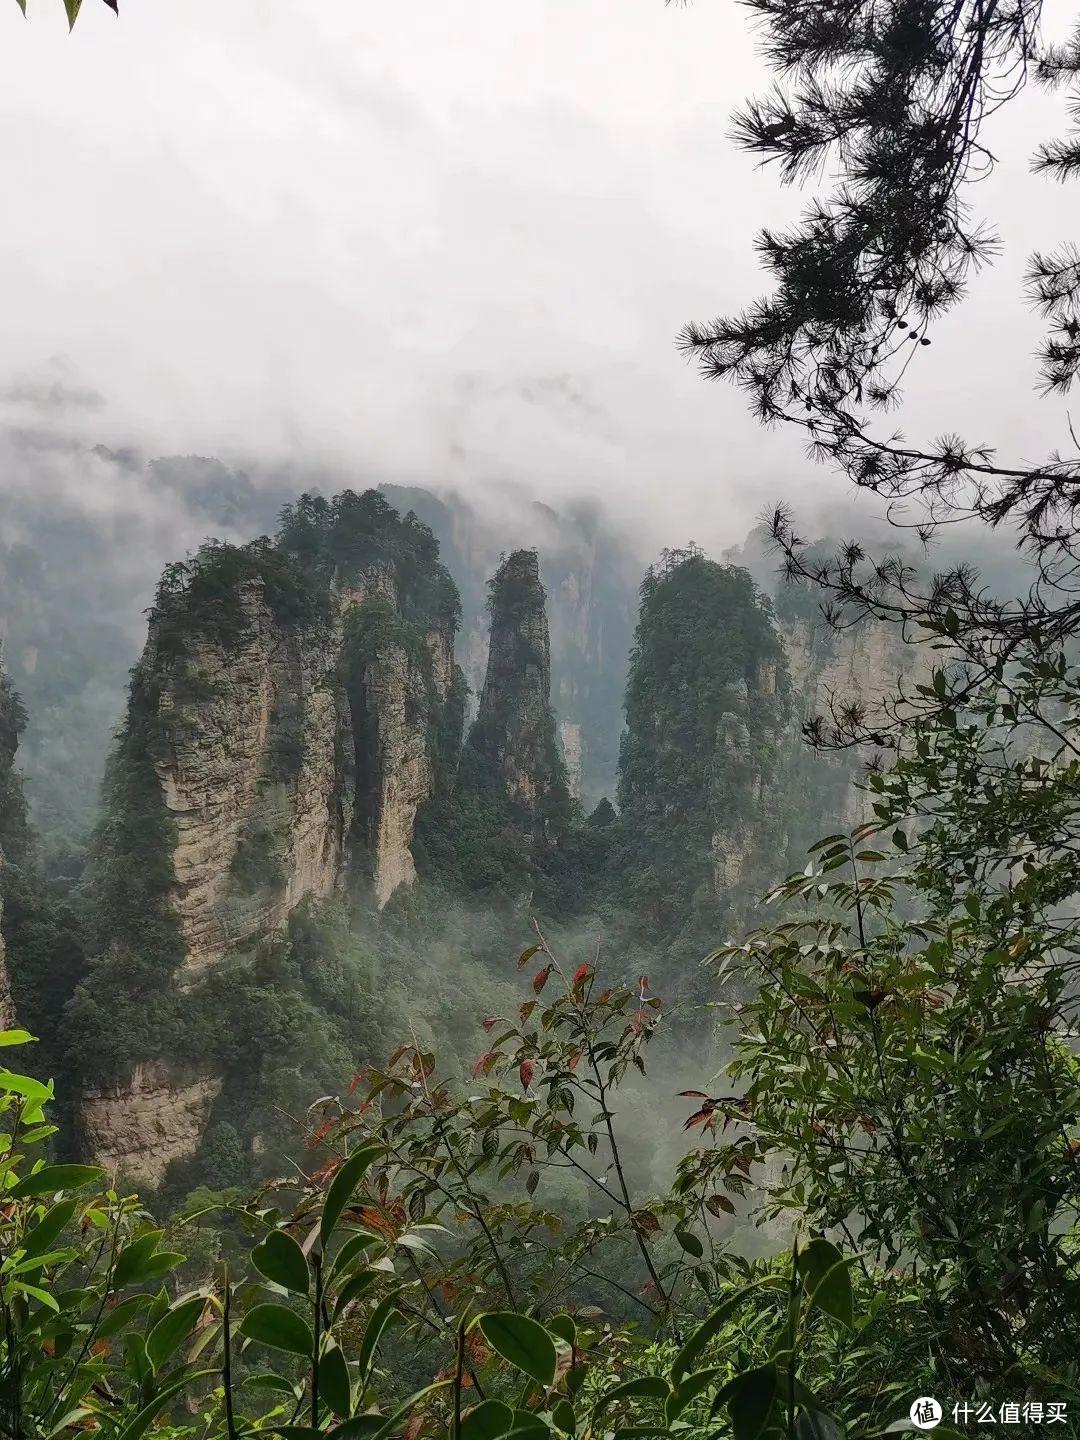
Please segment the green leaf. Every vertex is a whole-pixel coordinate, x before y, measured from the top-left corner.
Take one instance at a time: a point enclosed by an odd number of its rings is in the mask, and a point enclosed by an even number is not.
[[[397,1294],[396,1290],[383,1298],[371,1313],[357,1355],[360,1394],[366,1386],[371,1363],[377,1346],[383,1332],[396,1312],[395,1305]]]
[[[259,1372],[245,1377],[242,1383],[252,1388],[272,1391],[296,1397],[296,1387],[293,1382],[280,1375],[268,1372]]]
[[[514,1420],[512,1428],[506,1434],[503,1440],[551,1440],[551,1433],[549,1428],[540,1416],[532,1412],[516,1409],[514,1413]]]
[[[23,1241],[23,1247],[28,1256],[41,1254],[47,1249],[73,1218],[79,1202],[74,1199],[58,1202],[46,1211],[39,1222],[26,1236]]]
[[[282,1305],[265,1303],[256,1306],[246,1314],[239,1328],[239,1333],[249,1339],[284,1351],[306,1357],[311,1357],[314,1344],[312,1332],[309,1325],[299,1314]]]
[[[186,1373],[165,1386],[132,1419],[116,1436],[114,1440],[137,1440],[147,1429],[157,1415],[172,1397],[188,1385],[200,1379],[213,1375],[218,1375],[219,1371],[208,1369]]]
[[[105,1173],[101,1167],[69,1164],[47,1165],[34,1173],[23,1178],[8,1194],[8,1198],[13,1199],[50,1194],[69,1189],[77,1189],[93,1181],[99,1180]]]
[[[111,1289],[118,1290],[132,1283],[138,1283],[142,1280],[144,1270],[164,1235],[164,1230],[153,1230],[144,1233],[128,1244],[118,1255],[111,1278]]]
[[[677,1383],[680,1376],[688,1371],[693,1363],[704,1351],[709,1343],[718,1333],[734,1311],[741,1307],[746,1297],[754,1290],[763,1286],[776,1289],[777,1283],[773,1276],[764,1280],[739,1288],[727,1297],[698,1327],[688,1338],[671,1367],[671,1379]]]
[[[381,1146],[372,1144],[361,1147],[348,1158],[337,1171],[328,1191],[324,1202],[320,1230],[320,1241],[324,1251],[337,1223],[355,1188],[369,1167],[381,1152]]]
[[[59,1261],[73,1259],[77,1252],[70,1248],[64,1248],[45,1252],[36,1256],[27,1256],[16,1262],[5,1262],[5,1270],[10,1265],[10,1273],[17,1275],[25,1274],[38,1269],[42,1269]]]
[[[146,1339],[146,1354],[156,1373],[187,1337],[204,1309],[206,1302],[205,1295],[196,1295],[184,1300],[176,1301],[150,1331]]]
[[[848,1263],[834,1244],[822,1238],[815,1238],[797,1256],[797,1266],[809,1301],[826,1314],[838,1320],[850,1329],[854,1323],[853,1291]]]
[[[664,1400],[671,1394],[671,1388],[666,1380],[657,1376],[641,1376],[618,1384],[605,1391],[598,1399],[593,1409],[594,1422],[607,1407],[621,1400],[633,1398],[640,1396]]]
[[[64,0],[65,8],[69,24],[69,32],[73,28],[81,8],[82,0]]]
[[[545,1323],[547,1330],[572,1347],[576,1345],[577,1337],[577,1329],[576,1324],[572,1317],[566,1314],[556,1314],[548,1319]]]
[[[338,1295],[334,1309],[334,1321],[338,1320],[345,1309],[352,1301],[367,1293],[375,1284],[377,1277],[376,1271],[367,1270],[351,1277],[342,1287]]]
[[[28,1282],[14,1280],[10,1283],[12,1289],[36,1299],[43,1305],[54,1312],[59,1313],[59,1306],[57,1300],[48,1292]]]
[[[269,1280],[298,1295],[307,1297],[309,1285],[309,1271],[307,1261],[299,1244],[291,1236],[279,1230],[270,1233],[263,1242],[253,1248],[250,1259],[258,1271]]]
[[[0,1031],[0,1047],[16,1046],[32,1042],[37,1038],[25,1030],[18,1029]],[[25,15],[25,0],[17,0],[23,10]]]
[[[351,1235],[341,1246],[333,1258],[331,1273],[336,1278],[340,1278],[357,1258],[370,1249],[384,1243],[383,1237],[368,1231],[361,1231]]]
[[[480,1317],[479,1325],[489,1344],[506,1360],[527,1375],[546,1386],[553,1382],[557,1365],[557,1352],[552,1338],[543,1326],[528,1317],[512,1312],[493,1312]]]
[[[564,1399],[558,1402],[552,1411],[552,1420],[555,1426],[566,1435],[575,1435],[577,1427],[577,1423],[574,1409],[570,1402]]]
[[[463,1419],[461,1429],[461,1440],[497,1440],[513,1427],[514,1417],[511,1407],[498,1400],[485,1400],[474,1409]]]
[[[365,1413],[347,1420],[328,1433],[327,1440],[368,1440],[380,1430],[385,1422],[385,1416],[374,1413]]]
[[[701,1258],[704,1252],[702,1243],[698,1237],[691,1232],[681,1229],[676,1229],[674,1233],[677,1241],[683,1250],[696,1258]]]
[[[768,1422],[777,1391],[777,1373],[775,1365],[770,1363],[744,1372],[737,1376],[720,1391],[713,1403],[713,1414],[722,1403],[727,1405],[731,1419],[734,1440],[756,1440]]]
[[[844,1429],[831,1415],[816,1409],[803,1409],[797,1420],[795,1430],[796,1440],[843,1440]]]
[[[724,1366],[713,1366],[686,1376],[668,1398],[665,1407],[665,1417],[670,1425],[689,1404],[700,1395],[719,1374],[723,1373]]]
[[[26,0],[16,0],[16,2],[19,6],[24,16],[26,15]]]
[[[352,1410],[352,1390],[348,1365],[344,1354],[336,1342],[331,1341],[319,1360],[319,1393],[334,1412],[343,1418],[348,1418]]]
[[[406,1399],[378,1430],[373,1432],[372,1440],[379,1440],[394,1433],[399,1424],[425,1399],[431,1394],[453,1383],[450,1379],[427,1385]],[[330,1433],[337,1435],[338,1431]],[[345,1427],[338,1427],[340,1431]]]
[[[147,1294],[139,1294],[107,1311],[97,1328],[97,1337],[107,1338],[124,1330],[133,1317],[151,1304],[151,1297]]]
[[[144,1265],[140,1278],[140,1283],[144,1283],[161,1277],[185,1261],[187,1257],[177,1252],[159,1251],[148,1257]]]

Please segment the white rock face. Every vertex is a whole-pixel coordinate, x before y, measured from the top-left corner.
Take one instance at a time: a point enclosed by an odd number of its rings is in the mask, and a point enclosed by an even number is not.
[[[573,721],[563,720],[559,722],[559,736],[567,771],[567,777],[571,795],[580,799],[583,761],[583,751],[581,725]]]
[[[365,794],[363,822],[368,838],[376,905],[381,909],[400,884],[411,885],[417,876],[411,849],[417,809],[432,793],[435,778],[431,761],[428,706],[423,672],[403,649],[389,646],[365,667],[361,692],[353,702],[364,706],[365,724],[361,728],[354,714],[354,734],[363,729],[368,739],[366,756],[357,751],[358,791]],[[425,645],[430,661],[429,677],[437,699],[444,702],[449,696],[454,676],[453,640],[449,632],[435,626],[426,636]],[[358,773],[365,765],[369,772],[365,778]]]
[[[783,629],[783,638],[793,690],[800,697],[804,713],[828,714],[834,699],[838,702],[858,700],[865,706],[869,725],[886,718],[886,703],[895,699],[900,681],[911,682],[929,669],[930,653],[927,646],[905,644],[899,626],[876,621],[862,622],[838,633],[820,626],[800,621]]]
[[[909,687],[922,680],[929,669],[931,654],[927,647],[904,644],[899,628],[883,622],[862,622],[838,633],[821,624],[802,620],[780,627],[792,697],[791,731],[786,740],[778,735],[776,744],[802,743],[794,739],[803,721],[815,715],[829,716],[832,707],[858,701],[864,708],[868,726],[884,722],[901,684]],[[747,883],[752,860],[753,827],[733,818],[711,838],[713,882],[718,893],[728,893]],[[853,828],[866,818],[867,797],[849,782],[838,806],[834,795],[820,817],[823,827]],[[756,696],[767,699],[776,695],[778,675],[775,662],[762,662],[744,703],[752,707]],[[770,784],[759,773],[749,780],[752,801],[757,808],[768,803]],[[822,765],[845,768],[855,778],[851,756],[822,757]],[[741,753],[736,725],[732,723],[722,738],[733,754]]]
[[[281,624],[266,604],[260,581],[242,587],[240,638],[229,647],[197,637],[185,656],[186,666],[170,675],[160,702],[161,717],[171,723],[168,756],[156,765],[166,806],[176,826],[177,841],[172,858],[177,881],[171,902],[185,943],[187,968],[201,970],[216,963],[229,951],[271,934],[305,895],[330,895],[339,874],[350,817],[342,736],[349,724],[333,681],[334,650],[325,640],[313,644]],[[233,865],[242,836],[250,828],[265,795],[276,785],[284,801],[277,818],[286,881],[267,905],[243,907],[228,903]],[[296,757],[287,780],[280,780],[282,748],[288,746]]]
[[[243,582],[227,641],[196,627],[181,637],[182,653],[165,657],[152,630],[142,664],[160,683],[158,714],[166,741],[153,765],[177,836],[171,859],[175,881],[168,901],[183,938],[184,958],[175,984],[189,990],[213,967],[271,937],[305,897],[330,897],[353,859],[367,867],[378,906],[417,875],[411,851],[417,808],[432,794],[431,700],[446,701],[456,681],[452,629],[437,624],[426,634],[421,657],[390,637],[347,686],[341,672],[347,616],[352,608],[372,600],[398,607],[393,570],[378,565],[337,594],[335,618],[328,631],[304,630],[277,618],[260,579]],[[194,1154],[222,1081],[215,1075],[178,1075],[169,1067],[152,1061],[135,1064],[130,1083],[87,1095],[82,1108],[83,1131],[96,1161],[148,1187],[159,1184],[170,1162]],[[255,839],[267,877],[245,893],[237,883],[237,868]]]
[[[82,1121],[89,1150],[97,1163],[133,1186],[156,1187],[161,1183],[170,1162],[188,1157],[196,1151],[211,1107],[222,1087],[220,1077],[181,1080],[168,1067],[157,1063],[136,1064],[129,1085],[110,1091],[88,1092],[82,1103]]]

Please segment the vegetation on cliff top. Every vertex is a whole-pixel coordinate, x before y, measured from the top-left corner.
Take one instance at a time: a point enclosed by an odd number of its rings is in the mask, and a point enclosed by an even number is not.
[[[611,866],[618,906],[640,919],[654,940],[675,945],[686,964],[705,954],[732,894],[760,879],[756,863],[764,846],[775,848],[783,817],[768,784],[780,761],[789,701],[783,655],[768,602],[745,571],[717,564],[694,547],[668,553],[645,577],[626,697],[626,728],[620,757],[616,853]],[[723,838],[740,857],[739,886],[717,876],[714,837]]]

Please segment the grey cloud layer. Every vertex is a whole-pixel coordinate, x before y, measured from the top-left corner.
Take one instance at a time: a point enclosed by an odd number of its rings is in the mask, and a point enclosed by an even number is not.
[[[31,20],[0,6],[0,125],[5,138],[6,211],[0,233],[0,275],[5,313],[0,359],[5,414],[63,415],[86,441],[321,466],[343,477],[458,486],[510,481],[556,502],[580,491],[598,494],[659,545],[694,536],[711,547],[739,539],[764,502],[798,489],[809,468],[791,438],[759,432],[736,393],[703,385],[677,358],[672,339],[683,320],[738,306],[759,291],[751,240],[761,222],[780,223],[800,205],[726,141],[729,111],[762,81],[741,7],[709,0],[680,11],[653,0],[424,0],[389,6],[370,0],[140,0],[117,21],[96,5],[68,40],[57,7],[30,0]],[[1057,109],[1040,100],[1006,123],[998,143],[1011,168],[977,197],[1006,233],[1005,263],[979,285],[964,318],[944,325],[913,389],[912,421],[933,431],[958,424],[1016,454],[1036,454],[1059,440],[1060,408],[1037,403],[1027,389],[1037,328],[1017,299],[1024,253],[1069,233],[1059,194],[1023,172],[1026,149],[1051,128]],[[116,484],[112,470],[80,477],[89,490]],[[818,471],[808,494],[840,493]]]

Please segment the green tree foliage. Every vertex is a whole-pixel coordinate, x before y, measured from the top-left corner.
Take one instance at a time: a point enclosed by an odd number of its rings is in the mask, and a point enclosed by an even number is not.
[[[615,1197],[621,1215],[611,1236],[599,1216],[566,1238],[538,1201],[538,1172],[554,1172],[571,1157],[608,1202],[603,1176],[620,1165],[618,1143],[604,1097],[640,1053],[660,1015],[656,1004],[632,989],[600,990],[589,965],[569,977],[541,941],[543,982],[558,985],[549,1023],[515,1025],[486,1055],[487,1091],[481,1102],[455,1100],[435,1077],[433,1057],[406,1045],[318,1125],[311,1142],[331,1154],[314,1172],[276,1182],[246,1206],[205,1191],[181,1228],[189,1238],[226,1208],[249,1239],[187,1291],[168,1281],[191,1267],[132,1198],[107,1188],[99,1167],[24,1160],[20,1152],[48,1140],[49,1085],[0,1069],[6,1163],[0,1185],[0,1414],[12,1440],[43,1440],[91,1429],[113,1440],[144,1434],[229,1438],[263,1431],[299,1437],[430,1435],[604,1435],[615,1417],[666,1436],[693,1424],[752,1440],[768,1427],[790,1435],[836,1431],[830,1392],[863,1364],[870,1320],[859,1315],[849,1260],[823,1238],[793,1248],[789,1264],[732,1272],[696,1239],[686,1198],[636,1209],[621,1179]],[[565,1300],[575,1281],[593,1275],[599,1246],[619,1251],[619,1231],[631,1238],[653,1280],[649,1299],[635,1297],[614,1274],[607,1283],[633,1300],[659,1336],[603,1322],[603,1312]],[[674,1225],[673,1260],[654,1260],[662,1217]],[[522,1198],[488,1196],[496,1170],[522,1187]],[[494,1080],[506,1066],[516,1068],[522,1098]],[[581,1088],[579,1121],[558,1091]],[[3,1045],[25,1043],[25,1032],[5,1032]],[[518,1290],[534,1295],[528,1310],[512,1297]]]
[[[207,681],[193,668],[200,645],[216,647],[226,659],[249,634],[251,601],[264,605],[288,633],[326,640],[343,592],[368,576],[392,588],[397,607],[373,598],[351,607],[343,643],[340,683],[347,692],[362,691],[367,667],[401,654],[414,670],[414,702],[424,709],[440,791],[446,791],[460,738],[462,697],[457,685],[447,703],[435,694],[425,636],[433,625],[453,633],[458,618],[457,590],[438,558],[435,538],[412,516],[401,518],[377,492],[344,492],[331,500],[309,495],[283,510],[278,535],[240,546],[208,541],[194,557],[165,570],[150,617],[150,642],[132,677],[126,722],[108,767],[92,875],[94,936],[92,964],[67,1010],[65,1040],[85,1084],[99,1085],[124,1079],[139,1058],[235,1069],[228,1017],[261,986],[259,970],[277,965],[280,947],[269,946],[248,971],[241,965],[185,988],[175,978],[185,952],[173,907],[175,826],[165,804],[159,768],[169,762],[183,707],[164,702],[167,693],[204,701]],[[304,746],[296,715],[277,715],[272,766],[237,849],[230,876],[233,898],[240,906],[265,905],[279,895],[286,878],[289,815],[283,788],[297,779]],[[330,1006],[320,1042],[310,991],[320,971],[303,978],[289,960],[280,981],[306,1026],[307,1075],[327,1076],[321,1062],[328,1050],[338,1067],[351,1063],[340,1039],[341,1012]],[[361,777],[371,772],[370,756],[363,752],[365,697],[352,693]],[[273,1050],[273,1026],[258,1044],[253,1033],[244,1064],[251,1071]],[[241,1026],[249,1035],[254,1027],[245,1015]]]
[[[556,895],[567,913],[574,905],[560,881],[568,866],[560,850],[577,816],[556,734],[555,717],[550,704],[550,655],[544,592],[535,551],[517,551],[504,560],[489,583],[488,601],[491,629],[488,669],[476,719],[469,730],[452,789],[446,788],[418,815],[416,853],[421,869],[462,892],[476,891],[499,903],[530,897],[541,911],[548,911]]]
[[[797,1203],[818,1225],[845,1228],[863,1252],[918,1279],[936,1320],[931,1336],[944,1380],[959,1358],[986,1377],[1072,1376],[1080,1335],[1074,1230],[1080,1205],[1080,1070],[1072,1041],[1078,937],[1072,903],[1079,881],[1071,835],[1076,826],[1078,758],[1067,735],[1050,757],[1030,753],[1033,735],[1020,716],[1055,696],[1064,707],[1075,681],[1061,656],[1014,675],[1007,702],[997,686],[978,689],[953,711],[910,723],[894,767],[868,777],[876,817],[853,835],[822,840],[809,867],[775,892],[797,912],[723,952],[724,963],[763,984],[740,1015],[733,1075],[746,1083],[738,1101],[717,1108],[743,1131],[732,1145],[756,1166],[783,1157],[787,1168],[769,1185],[776,1208]]]
[[[743,895],[754,882],[762,846],[774,847],[781,832],[779,811],[770,798],[770,780],[780,759],[789,703],[784,659],[769,605],[745,571],[717,564],[694,548],[667,553],[645,578],[626,697],[626,728],[620,760],[618,841],[612,868],[617,901],[641,918],[656,938],[675,942],[696,960],[705,952],[733,887],[719,872],[714,837],[729,845],[738,864]]]
[[[872,560],[856,541],[815,556],[781,508],[770,528],[791,576],[818,588],[837,627],[871,615],[938,651],[933,672],[872,721],[855,697],[806,727],[817,745],[885,751],[867,778],[874,820],[854,833],[821,841],[815,862],[777,892],[797,913],[718,953],[759,988],[738,1019],[734,1095],[705,1097],[690,1124],[739,1126],[718,1173],[735,1163],[817,1224],[848,1229],[872,1258],[918,1282],[928,1306],[927,1339],[941,1386],[962,1366],[989,1385],[1049,1380],[1073,1394],[1080,1334],[1076,1289],[1078,1072],[1075,1051],[1076,764],[1075,462],[1056,456],[1034,467],[999,464],[990,450],[949,435],[927,446],[878,433],[872,411],[897,403],[898,383],[938,316],[958,302],[971,269],[991,252],[990,235],[971,218],[967,189],[994,162],[981,137],[986,116],[1018,94],[1028,76],[1074,84],[1079,51],[1042,44],[1039,4],[844,3],[807,7],[783,0],[758,0],[769,56],[785,83],[739,120],[743,140],[793,180],[835,163],[839,184],[789,235],[764,234],[761,249],[778,282],[776,293],[735,318],[688,329],[683,339],[710,376],[730,376],[750,391],[758,415],[802,427],[819,457],[836,463],[857,486],[893,500],[913,499],[922,537],[971,519],[1010,529],[1033,565],[1032,587],[1017,599],[995,597],[965,564],[935,575],[899,552]],[[1041,356],[1046,389],[1065,391],[1076,372],[1076,263],[1071,251],[1033,260],[1028,281],[1053,330]],[[1042,147],[1036,164],[1063,177],[1075,169],[1074,138]]]
[[[14,763],[19,738],[27,719],[24,707],[4,672],[0,669],[0,928],[6,953],[5,968],[18,1015],[38,1030],[49,1067],[56,1071],[66,1067],[59,1034],[61,1008],[80,979],[85,966],[83,929],[75,910],[43,877],[34,837],[29,826],[22,784]]]

